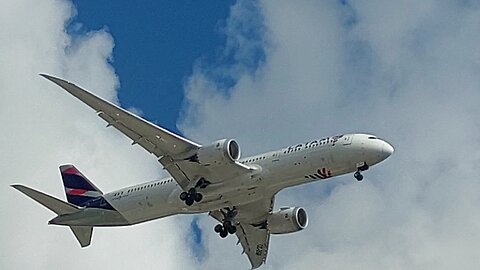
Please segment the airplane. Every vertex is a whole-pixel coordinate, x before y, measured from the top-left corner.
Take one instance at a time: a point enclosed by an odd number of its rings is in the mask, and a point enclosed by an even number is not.
[[[124,188],[105,194],[72,164],[60,165],[67,202],[23,185],[15,184],[11,186],[57,214],[48,224],[69,226],[82,248],[90,245],[94,227],[127,226],[178,214],[192,214],[207,213],[219,222],[213,229],[222,238],[235,234],[250,262],[253,270],[266,262],[271,234],[286,234],[303,230],[309,225],[306,210],[300,207],[284,207],[274,211],[274,200],[277,193],[286,188],[327,179],[350,173],[360,182],[363,178],[362,172],[383,161],[395,152],[393,146],[386,141],[374,135],[361,133],[336,135],[301,143],[282,149],[242,158],[239,144],[233,139],[221,139],[210,144],[202,145],[160,127],[65,80],[44,74],[40,74],[95,110],[99,117],[128,137],[136,144],[155,156],[171,177]]]

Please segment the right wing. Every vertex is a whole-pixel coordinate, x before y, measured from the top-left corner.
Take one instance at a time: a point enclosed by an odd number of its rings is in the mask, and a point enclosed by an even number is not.
[[[236,233],[237,237],[243,248],[243,252],[247,254],[248,257],[253,269],[260,267],[266,260],[268,252],[269,240],[270,236],[270,232],[266,229],[259,228],[251,224],[245,223],[240,223]]]

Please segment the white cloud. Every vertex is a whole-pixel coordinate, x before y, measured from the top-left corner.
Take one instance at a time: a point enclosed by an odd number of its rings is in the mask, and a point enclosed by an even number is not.
[[[185,232],[189,230],[187,222],[176,222],[177,217],[126,228],[95,229],[92,246],[82,250],[68,228],[47,226],[47,221],[54,217],[52,213],[10,187],[11,183],[22,183],[61,198],[65,198],[58,169],[59,164],[74,163],[93,181],[106,191],[157,178],[162,170],[154,158],[138,147],[130,146],[129,141],[116,131],[104,128],[105,124],[93,111],[51,83],[40,77],[38,73],[47,73],[71,80],[112,101],[117,101],[116,92],[119,85],[115,72],[110,64],[114,40],[105,29],[72,36],[66,32],[66,27],[76,12],[70,1],[0,1],[0,113],[2,129],[0,164],[0,210],[2,217],[0,269],[79,269],[103,267],[109,269],[155,269],[159,267],[167,269],[192,267]]]
[[[368,131],[384,137],[396,146],[396,152],[389,160],[367,172],[365,182],[356,183],[351,176],[340,177],[328,183],[311,184],[280,193],[276,206],[301,205],[306,207],[311,219],[308,230],[293,235],[272,237],[269,257],[266,268],[377,269],[477,269],[480,263],[476,250],[480,237],[480,201],[477,165],[480,160],[479,118],[480,82],[478,75],[480,68],[480,7],[477,1],[348,1],[343,2],[321,1],[264,1],[253,10],[246,1],[240,1],[233,9],[226,32],[231,41],[245,36],[243,30],[262,23],[257,35],[249,36],[240,43],[227,43],[226,51],[237,50],[248,59],[260,48],[242,44],[260,44],[265,58],[256,69],[244,65],[241,58],[232,63],[220,64],[221,68],[198,65],[186,84],[187,107],[179,125],[190,138],[205,142],[220,137],[238,137],[245,153],[261,152],[307,139],[354,131]],[[219,240],[211,231],[212,221],[203,218],[202,224],[209,256],[203,265],[210,269],[217,263],[239,262],[247,266],[247,260],[238,255],[241,249],[232,247],[234,240]],[[218,78],[232,77],[237,82],[229,88]],[[247,18],[259,16],[250,26]],[[239,31],[235,25],[244,25]]]

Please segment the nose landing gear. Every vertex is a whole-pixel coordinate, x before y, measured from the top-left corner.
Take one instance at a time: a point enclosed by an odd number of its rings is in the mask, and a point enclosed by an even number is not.
[[[368,169],[369,167],[367,163],[366,162],[362,162],[358,164],[357,165],[357,171],[354,173],[354,177],[358,180],[356,181],[362,181],[364,177],[363,176],[361,173],[363,171],[369,170]]]

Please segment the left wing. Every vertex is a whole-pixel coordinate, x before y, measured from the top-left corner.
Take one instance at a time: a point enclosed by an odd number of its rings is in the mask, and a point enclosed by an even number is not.
[[[96,111],[98,115],[108,123],[108,126],[112,126],[133,140],[133,144],[138,144],[151,153],[158,157],[169,156],[175,159],[187,158],[189,154],[199,149],[202,146],[145,120],[124,109],[109,102],[67,81],[51,76],[44,74],[40,75],[58,85]]]
[[[255,170],[238,162],[233,162],[222,167],[209,168],[198,163],[188,160],[203,146],[167,130],[143,119],[128,111],[105,100],[67,81],[49,75],[41,74],[42,76],[58,85],[96,111],[98,115],[108,123],[107,127],[111,125],[134,141],[132,144],[138,144],[151,153],[158,157],[159,161],[182,188],[184,191],[196,184],[196,181],[202,177],[207,178],[212,183],[218,183]]]
[[[274,198],[273,196],[268,199],[262,199],[236,208],[238,213],[234,220],[238,222],[236,235],[238,239],[237,245],[240,242],[243,248],[243,253],[246,253],[253,269],[260,267],[266,260],[268,252],[270,233],[267,226],[267,217],[273,210]],[[223,219],[223,215],[220,210],[210,212],[210,215],[221,222]]]

